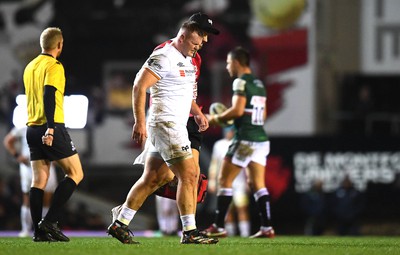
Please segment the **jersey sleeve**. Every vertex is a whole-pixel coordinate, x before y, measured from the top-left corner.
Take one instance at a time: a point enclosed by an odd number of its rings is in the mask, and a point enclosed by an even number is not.
[[[53,86],[58,90],[63,90],[65,82],[64,68],[63,67],[59,62],[54,63],[56,64],[51,65],[46,73],[46,76],[44,81],[44,85],[49,85]]]
[[[246,95],[245,90],[246,81],[240,78],[236,78],[233,82],[232,88],[234,96],[235,95]]]
[[[166,74],[170,72],[171,66],[169,59],[164,55],[160,54],[154,54],[156,55],[152,55],[149,57],[144,65],[144,68],[146,68],[153,73],[156,77],[160,79],[165,78]]]

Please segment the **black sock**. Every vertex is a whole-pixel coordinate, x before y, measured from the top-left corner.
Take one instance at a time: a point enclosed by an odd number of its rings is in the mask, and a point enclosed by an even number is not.
[[[267,227],[271,226],[271,222],[270,203],[270,196],[268,195],[263,195],[256,201],[259,209],[259,213],[261,220],[261,226],[263,226]]]
[[[59,215],[62,208],[71,196],[75,189],[77,185],[76,184],[71,178],[65,177],[59,184],[57,188],[54,193],[52,201],[47,214],[45,217],[45,219],[53,223],[58,221]]]
[[[217,196],[217,208],[215,216],[215,220],[214,223],[219,227],[224,228],[225,220],[228,209],[232,200],[232,196]]]
[[[41,189],[33,187],[31,187],[29,195],[30,205],[30,209],[34,231],[36,233],[40,232],[39,231],[38,224],[42,218],[43,199],[44,191]]]

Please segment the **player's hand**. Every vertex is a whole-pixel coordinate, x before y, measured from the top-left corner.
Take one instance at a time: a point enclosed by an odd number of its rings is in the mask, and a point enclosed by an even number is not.
[[[132,139],[140,145],[144,144],[147,138],[147,132],[146,127],[145,125],[141,125],[137,123],[136,122],[133,126],[132,135]]]
[[[207,118],[204,114],[197,114],[199,115],[194,115],[194,119],[198,126],[199,126],[199,130],[197,131],[202,132],[203,132],[207,130],[209,128],[209,124]]]

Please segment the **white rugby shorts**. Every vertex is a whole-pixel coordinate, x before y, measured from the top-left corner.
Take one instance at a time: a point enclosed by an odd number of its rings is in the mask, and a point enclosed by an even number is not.
[[[148,151],[153,157],[155,153],[159,153],[162,159],[169,165],[174,164],[175,160],[181,160],[192,157],[191,144],[189,140],[186,125],[178,124],[171,121],[165,122],[158,122],[148,127],[150,135],[151,142]]]
[[[244,168],[248,166],[248,164],[252,161],[264,166],[266,165],[267,157],[270,151],[270,141],[260,142],[253,142],[241,140],[239,145],[234,153],[233,157],[231,162],[236,165]]]

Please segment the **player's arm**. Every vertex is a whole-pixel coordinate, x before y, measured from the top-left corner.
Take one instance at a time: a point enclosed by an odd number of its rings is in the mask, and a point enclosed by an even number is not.
[[[132,135],[132,139],[134,139],[137,143],[141,144],[145,141],[147,137],[146,122],[145,112],[146,94],[147,89],[156,84],[159,78],[152,72],[148,68],[143,68],[135,79],[132,91],[132,106],[133,114],[135,122],[133,128]]]
[[[15,144],[17,140],[17,137],[15,136],[10,132],[4,137],[3,142],[3,144],[7,151],[13,156],[17,159],[19,156],[19,154],[17,150],[16,149]]]
[[[16,143],[20,137],[13,132],[15,129],[15,128],[12,130],[4,137],[3,142],[4,146],[9,153],[14,157],[17,162],[29,165],[29,158],[27,158],[19,153],[18,149],[17,151]]]
[[[220,122],[225,123],[229,121],[230,120],[235,119],[241,117],[244,113],[246,104],[246,100],[247,101],[245,96],[239,94],[235,94],[232,98],[232,106],[220,114],[210,116],[210,121],[209,119],[210,124],[217,124]]]
[[[193,115],[196,122],[199,127],[199,132],[202,132],[208,129],[209,125],[208,121],[206,117],[202,112],[201,109],[195,101],[196,100],[192,100],[191,110],[191,114]]]

